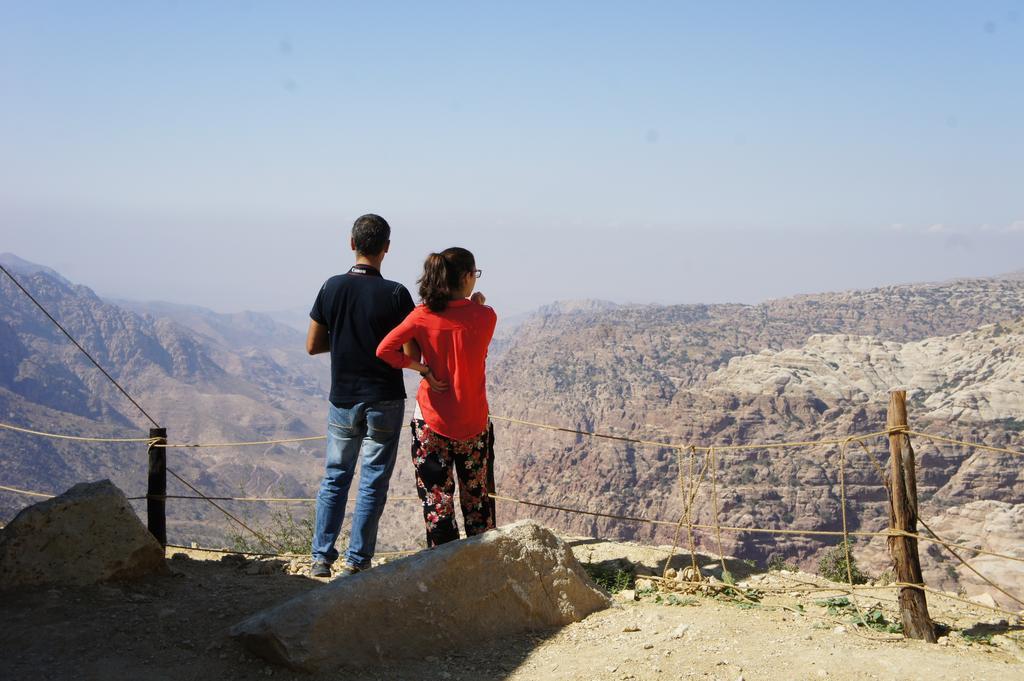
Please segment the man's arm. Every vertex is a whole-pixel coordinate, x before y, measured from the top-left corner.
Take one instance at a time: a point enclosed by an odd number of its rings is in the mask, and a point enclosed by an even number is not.
[[[309,355],[314,355],[324,353],[330,350],[329,336],[327,327],[311,319],[307,335],[306,344],[306,349]]]

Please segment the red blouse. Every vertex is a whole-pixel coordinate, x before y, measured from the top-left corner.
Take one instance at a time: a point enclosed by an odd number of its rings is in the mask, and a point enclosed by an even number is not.
[[[425,422],[434,431],[453,440],[466,440],[482,433],[487,429],[489,409],[486,396],[485,371],[487,351],[495,329],[497,316],[491,307],[464,299],[450,301],[447,308],[439,313],[430,311],[424,304],[419,305],[380,342],[376,356],[396,368],[407,368],[412,360],[401,351],[404,343],[415,339],[423,353],[423,363],[430,367],[434,377],[449,384],[448,390],[443,392],[431,390],[426,380],[421,383],[416,397]]]

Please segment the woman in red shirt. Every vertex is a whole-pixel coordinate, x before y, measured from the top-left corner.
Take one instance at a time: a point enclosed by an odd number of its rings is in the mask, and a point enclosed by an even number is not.
[[[417,392],[417,409],[412,423],[413,443],[412,454],[430,547],[458,539],[458,528],[454,514],[453,466],[458,478],[461,506],[467,537],[495,528],[494,500],[489,496],[493,489],[493,434],[486,395],[485,367],[487,352],[496,324],[496,315],[481,293],[472,293],[480,274],[473,256],[467,249],[454,247],[428,256],[418,284],[422,303],[385,337],[377,349],[377,356],[396,368],[410,368],[425,377]],[[403,345],[412,341],[417,344],[423,357],[411,357],[403,352]]]

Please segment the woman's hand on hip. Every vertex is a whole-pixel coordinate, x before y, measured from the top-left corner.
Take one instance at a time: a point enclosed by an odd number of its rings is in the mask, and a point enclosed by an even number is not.
[[[437,379],[432,373],[425,376],[424,377],[431,389],[438,392],[446,392],[449,388],[449,383]]]

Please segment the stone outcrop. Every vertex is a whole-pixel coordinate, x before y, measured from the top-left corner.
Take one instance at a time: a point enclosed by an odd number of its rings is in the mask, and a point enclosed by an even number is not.
[[[998,607],[1012,611],[1020,611],[1024,597],[1024,549],[1024,505],[988,500],[978,500],[934,512],[934,504],[924,504],[922,511],[930,529],[942,540],[1010,557],[1006,558],[988,554],[976,554],[967,549],[957,549],[957,553],[982,575],[1001,588],[996,588],[962,563],[944,547],[930,542],[920,542],[919,547],[925,583],[934,588],[950,592],[960,591],[967,598],[991,607]],[[885,539],[875,538],[869,542],[855,545],[855,555],[858,562],[871,575],[892,569],[892,562]]]
[[[974,420],[993,421],[1021,417],[1024,406],[1024,318],[1009,322],[984,326],[966,333],[907,343],[887,342],[872,337],[843,335],[814,335],[801,347],[776,351],[768,350],[735,358],[708,377],[706,384],[712,390],[738,395],[767,393],[824,400],[825,405],[841,404],[850,405],[885,402],[890,389],[901,386],[909,388],[909,398],[921,400],[914,416],[951,420],[967,417]]]
[[[548,530],[530,521],[524,521],[465,540],[451,543],[331,583],[241,622],[231,632],[252,652],[274,662],[305,670],[377,663],[384,659],[421,658],[465,649],[513,633],[565,625],[611,605],[608,597],[594,587],[569,548]]]
[[[939,536],[948,541],[983,548],[989,551],[1024,559],[1024,506],[989,500],[982,500],[947,509],[929,522],[930,526]],[[968,551],[960,551],[977,571],[1020,599],[1024,599],[1024,563],[990,555],[973,555]],[[990,595],[998,606],[1016,611],[1021,609],[1021,603],[994,589],[982,579],[937,547],[933,549],[928,548],[930,555],[944,559],[943,571],[948,565],[958,572],[960,584],[970,599],[982,595]],[[926,573],[925,578],[932,583],[942,584],[942,574],[929,577]]]
[[[49,584],[82,585],[111,580],[135,578],[166,570],[163,549],[136,516],[124,494],[108,480],[76,485],[62,495],[25,508],[0,532],[0,589]]]

